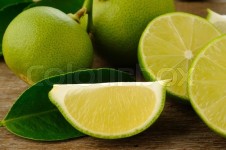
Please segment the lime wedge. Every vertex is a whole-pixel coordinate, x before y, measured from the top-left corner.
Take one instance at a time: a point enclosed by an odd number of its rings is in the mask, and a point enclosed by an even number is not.
[[[146,80],[161,80],[170,79],[172,80],[171,85],[167,87],[167,91],[172,95],[176,96],[183,100],[188,100],[187,87],[187,81],[188,71],[190,67],[192,61],[199,51],[201,49],[210,41],[221,34],[219,32],[211,23],[200,17],[190,14],[177,12],[175,13],[171,13],[158,17],[151,22],[147,27],[144,32],[140,40],[139,47],[138,57],[140,66]]]
[[[217,29],[223,33],[226,33],[226,15],[221,15],[209,9],[208,8],[208,13],[207,20],[213,24]]]
[[[226,36],[218,38],[209,44],[197,57],[194,61],[190,71],[189,80],[189,95],[192,105],[194,109],[208,126],[215,131],[220,134],[226,137],[226,58]]]
[[[110,83],[88,84],[59,85],[55,85],[49,94],[49,97],[53,103],[56,105],[68,122],[78,130],[88,135],[99,138],[108,139],[112,139],[123,138],[131,136],[139,133],[143,131],[149,127],[159,116],[163,109],[165,100],[165,82],[130,82]]]

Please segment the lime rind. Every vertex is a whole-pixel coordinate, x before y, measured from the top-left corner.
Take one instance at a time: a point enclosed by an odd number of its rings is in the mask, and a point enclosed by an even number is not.
[[[181,15],[193,17],[208,23],[204,18],[191,14],[186,13],[182,12],[172,12],[174,13],[169,13],[162,15],[161,15],[154,19],[148,24],[141,37],[140,40],[138,47],[138,59],[141,70],[142,73],[145,79],[145,80],[150,81],[156,81],[160,79],[157,79],[154,72],[149,68],[144,59],[145,56],[144,55],[142,52],[143,52],[143,42],[142,42],[144,38],[145,38],[149,31],[149,27],[153,25],[155,21],[156,20],[163,17],[167,17],[171,15],[171,16],[176,15]],[[188,95],[182,95],[178,94],[167,88],[167,94],[172,97],[176,99],[177,99],[183,103],[190,104]],[[210,23],[208,25],[217,33],[220,35],[222,35],[221,34],[218,29],[216,29],[214,25]],[[200,49],[202,49],[201,47]]]
[[[202,110],[197,103],[196,103],[192,93],[192,88],[191,88],[193,84],[192,80],[194,69],[196,65],[200,59],[204,54],[209,47],[210,47],[215,43],[216,43],[221,40],[224,39],[226,40],[226,35],[222,35],[211,41],[203,48],[195,58],[191,65],[189,72],[188,81],[188,93],[190,100],[192,106],[195,111],[205,124],[212,130],[223,137],[226,138],[226,129],[224,130],[220,128],[216,125],[209,121],[208,117],[204,114]]]
[[[58,92],[53,92],[53,91],[49,93],[49,97],[52,103],[57,106],[57,107],[68,122],[79,131],[87,135],[98,138],[105,139],[118,139],[123,138],[130,137],[139,133],[140,133],[145,130],[149,127],[157,120],[164,108],[165,102],[165,96],[166,90],[165,88],[168,81],[159,81],[155,82],[136,82],[118,83],[115,84],[122,84],[128,85],[141,84],[147,86],[152,90],[153,90],[156,95],[157,100],[156,101],[156,105],[154,111],[147,121],[145,123],[138,127],[132,130],[128,131],[124,133],[110,134],[112,135],[107,134],[89,131],[89,129],[83,128],[68,112],[64,103],[64,99],[58,99],[60,95],[61,96],[62,96],[67,93],[67,92],[70,88],[71,84],[68,88],[64,89],[67,85],[62,86],[61,84],[59,87]],[[101,83],[102,85],[107,84],[108,87],[110,85],[108,84],[113,84],[115,83]],[[95,84],[86,84],[85,86],[93,86]],[[56,93],[62,93],[59,95],[53,95]],[[85,85],[84,84],[80,84],[80,85],[84,86]],[[79,86],[79,84],[78,83],[78,88]],[[151,86],[154,85],[156,86]]]

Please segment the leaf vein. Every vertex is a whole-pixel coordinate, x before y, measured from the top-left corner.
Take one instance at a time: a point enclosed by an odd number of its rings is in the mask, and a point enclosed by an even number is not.
[[[42,112],[29,115],[26,115],[15,118],[10,119],[6,120],[4,120],[3,119],[2,124],[14,121],[18,120],[22,119],[20,120],[24,119],[38,116],[46,114],[53,112],[57,112],[59,110],[55,108],[56,109],[52,109],[47,111]]]

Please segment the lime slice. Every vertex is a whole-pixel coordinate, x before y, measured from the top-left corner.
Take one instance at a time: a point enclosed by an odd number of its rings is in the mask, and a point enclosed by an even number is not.
[[[221,34],[219,32],[211,23],[200,17],[190,14],[177,12],[175,13],[171,13],[158,17],[151,22],[147,27],[144,32],[140,40],[139,46],[139,50],[138,54],[140,66],[146,80],[161,80],[170,79],[172,80],[171,85],[167,87],[167,91],[172,95],[176,96],[184,100],[188,100],[187,87],[187,80],[188,72],[191,63],[193,59],[202,48],[210,41]]]
[[[165,100],[165,82],[129,82],[111,83],[89,84],[58,85],[55,85],[49,94],[51,101],[56,105],[68,122],[78,130],[88,135],[99,138],[108,139],[112,139],[123,138],[131,136],[139,133],[143,131],[149,127],[159,116],[163,109]]]
[[[208,13],[207,20],[213,24],[217,29],[223,33],[226,33],[226,15],[221,15],[209,9],[208,8]]]
[[[192,105],[194,109],[208,126],[215,131],[220,134],[226,137],[226,58],[226,36],[218,38],[209,44],[197,57],[194,61],[190,71],[189,80],[189,95]]]

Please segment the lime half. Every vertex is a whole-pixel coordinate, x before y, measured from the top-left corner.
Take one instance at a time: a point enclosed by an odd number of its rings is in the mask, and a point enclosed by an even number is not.
[[[174,95],[184,100],[188,100],[187,87],[187,83],[188,71],[190,67],[191,63],[193,59],[202,48],[210,41],[220,35],[217,29],[210,23],[204,19],[200,17],[190,14],[177,12],[175,13],[171,13],[158,17],[151,22],[147,27],[144,32],[140,40],[139,47],[138,57],[140,66],[146,80],[160,80],[171,79],[172,83],[167,87],[167,91],[172,95]]]
[[[189,80],[189,95],[192,105],[194,109],[208,126],[215,131],[220,134],[226,137],[226,50],[226,36],[218,38],[209,44],[197,57],[194,61],[190,71]]]
[[[165,100],[165,82],[134,82],[111,83],[89,84],[60,85],[55,85],[49,94],[51,101],[56,105],[63,115],[71,124],[73,126],[80,131],[88,135],[99,138],[108,139],[112,139],[123,138],[131,136],[139,133],[143,131],[149,127],[159,116],[163,109]]]

